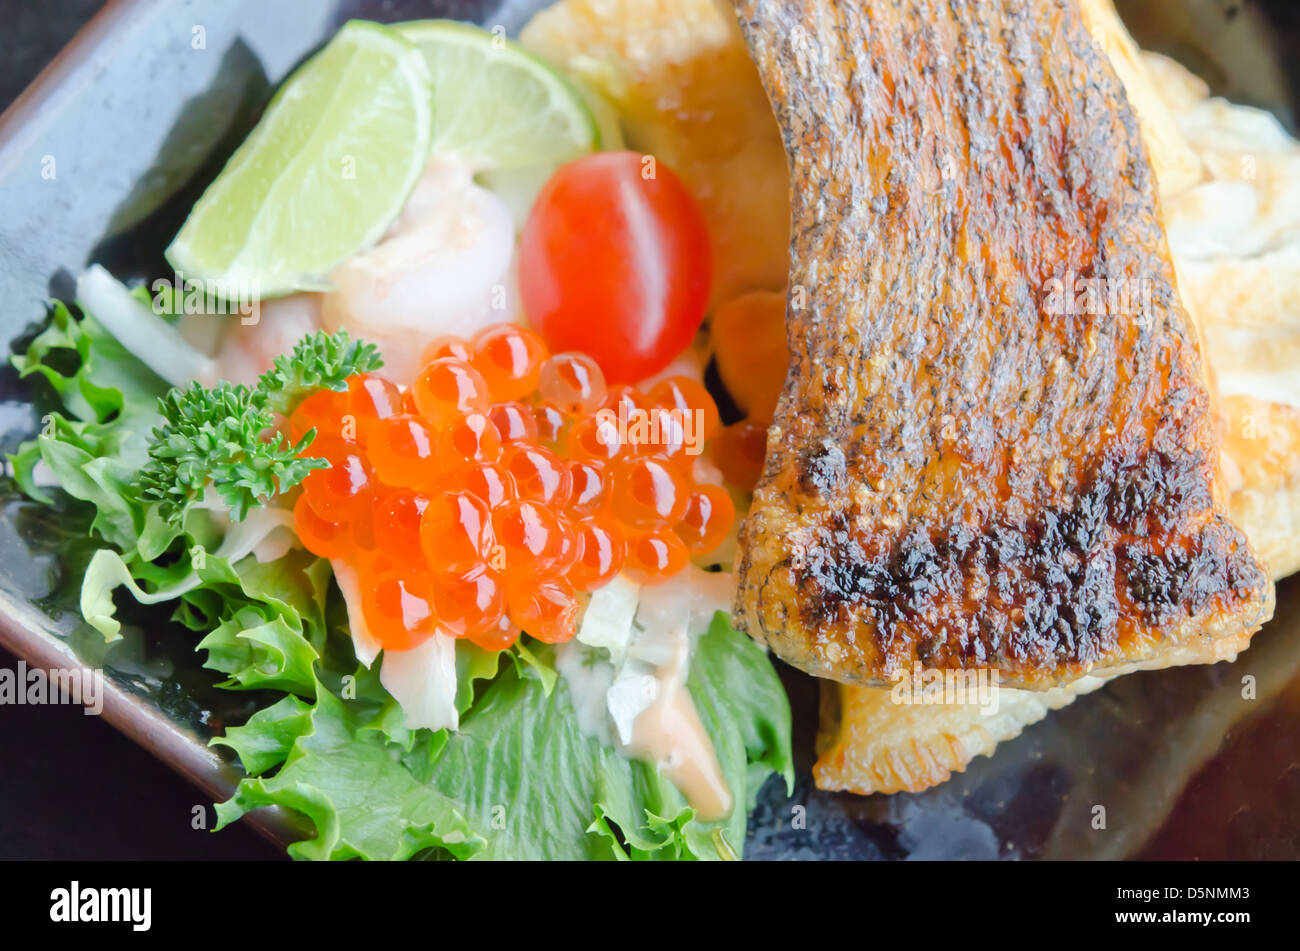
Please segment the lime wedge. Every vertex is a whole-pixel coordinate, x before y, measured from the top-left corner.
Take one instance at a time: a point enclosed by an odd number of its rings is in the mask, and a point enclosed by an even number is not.
[[[429,159],[432,125],[429,77],[423,55],[394,31],[366,21],[348,21],[327,46],[289,77],[258,124],[196,204],[166,254],[169,261],[185,279],[204,279],[229,292],[250,289],[264,297],[326,287],[328,273],[351,254],[377,241],[400,210]]]
[[[580,92],[556,70],[503,36],[455,21],[429,20],[403,23],[393,28],[422,51],[433,81],[433,152],[454,155],[480,169],[559,164],[595,150],[599,144],[597,125]]]

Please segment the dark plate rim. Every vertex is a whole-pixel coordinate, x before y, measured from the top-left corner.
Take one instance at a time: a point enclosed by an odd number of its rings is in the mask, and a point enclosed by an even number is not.
[[[94,76],[100,65],[111,56],[116,37],[162,0],[109,0],[0,115],[0,171],[23,153],[26,144],[60,113],[62,102],[76,95]],[[134,695],[104,677],[102,718],[208,795],[214,802],[229,799],[243,773],[196,737],[178,728],[143,698]],[[69,645],[40,629],[37,609],[0,592],[0,644],[35,668],[90,671]],[[251,811],[242,820],[275,846],[282,848],[297,838],[291,816],[278,806]]]

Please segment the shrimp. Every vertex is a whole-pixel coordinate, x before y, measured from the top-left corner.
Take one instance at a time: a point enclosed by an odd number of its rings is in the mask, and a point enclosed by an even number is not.
[[[292,350],[299,340],[321,328],[321,294],[300,293],[259,304],[259,317],[256,323],[246,325],[236,320],[223,321],[227,326],[211,364],[210,379],[200,379],[206,385],[212,385],[218,380],[253,385],[262,373],[269,369],[277,357]],[[211,325],[222,318],[201,317],[196,319]]]
[[[446,333],[466,337],[491,324],[520,319],[514,267],[515,228],[507,203],[474,182],[471,169],[453,160],[438,157],[430,163],[398,219],[378,246],[352,257],[331,274],[335,289],[322,297],[322,327],[331,331],[342,329],[379,345],[388,375],[400,384],[409,384],[419,369],[419,358],[426,341]]]

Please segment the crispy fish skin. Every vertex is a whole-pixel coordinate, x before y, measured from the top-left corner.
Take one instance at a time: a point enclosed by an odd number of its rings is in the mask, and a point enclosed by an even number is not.
[[[1107,683],[1104,677],[1087,677],[1047,690],[998,690],[996,711],[988,712],[973,704],[900,705],[886,688],[863,688],[828,682],[821,684],[821,706],[814,780],[819,789],[867,793],[919,792],[943,782],[962,771],[976,756],[991,755],[998,744],[1019,735],[1025,727]]]
[[[792,235],[787,324],[793,360],[769,435],[765,471],[743,530],[735,622],[791,663],[815,675],[849,683],[880,686],[917,661],[927,668],[997,667],[1006,685],[1045,689],[1089,673],[1212,661],[1236,655],[1273,610],[1273,587],[1241,532],[1223,515],[1216,438],[1194,330],[1180,304],[1140,131],[1119,83],[1084,27],[1075,0],[900,0],[865,4],[737,0],[738,17],[784,135],[791,175]],[[1107,291],[1129,289],[1140,302],[1105,314],[1044,314],[1052,281],[1101,280],[1103,312]]]

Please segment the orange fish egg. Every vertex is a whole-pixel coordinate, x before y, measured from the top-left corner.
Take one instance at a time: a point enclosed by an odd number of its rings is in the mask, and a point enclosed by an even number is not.
[[[498,630],[506,609],[505,592],[499,576],[485,565],[478,565],[462,575],[439,578],[434,586],[434,602],[439,625],[457,637],[475,637],[492,633],[494,628]]]
[[[420,531],[421,545],[429,568],[436,573],[460,575],[485,562],[492,553],[495,543],[494,530],[489,506],[475,494],[465,491],[441,491],[431,495],[421,516]]]
[[[424,558],[420,537],[421,517],[428,503],[428,496],[415,490],[385,490],[378,498],[373,517],[373,534],[378,545],[400,562],[414,564],[423,562]]]
[[[329,467],[312,470],[302,481],[304,495],[314,511],[323,518],[337,522],[346,521],[367,502],[372,483],[370,467],[360,447],[337,438],[317,436],[304,452],[304,456],[323,458],[329,463]]]
[[[542,446],[522,444],[509,447],[502,456],[502,464],[512,476],[519,497],[551,506],[562,506],[568,501],[572,487],[572,476],[565,462],[554,452]]]
[[[662,529],[631,537],[628,541],[626,558],[622,570],[634,581],[645,586],[662,583],[686,567],[689,557],[686,547],[680,538],[670,530]]]
[[[575,458],[607,462],[626,452],[622,433],[611,411],[603,410],[594,415],[583,418],[572,426],[566,440],[566,448],[569,455]]]
[[[735,516],[735,506],[730,494],[720,486],[707,484],[698,486],[688,495],[684,513],[673,529],[692,555],[708,554],[717,548],[728,535]]]
[[[632,418],[637,410],[649,407],[645,395],[633,387],[625,384],[608,387],[604,407],[613,410],[618,417],[626,421]]]
[[[288,426],[290,439],[296,445],[313,428],[318,436],[344,437],[344,416],[348,414],[350,407],[346,393],[323,389],[312,394],[302,401],[289,417]]]
[[[382,483],[392,487],[419,488],[432,486],[441,472],[436,453],[436,433],[425,419],[404,413],[379,421],[375,426],[365,448],[374,471]]]
[[[485,630],[467,633],[466,637],[470,642],[487,651],[498,651],[508,649],[517,641],[521,633],[521,629],[510,619],[508,614],[504,614],[496,623]]]
[[[558,444],[564,436],[569,424],[569,420],[559,408],[551,404],[545,403],[540,403],[533,408],[534,419],[538,432],[537,439],[544,444],[551,445]]]
[[[626,555],[626,543],[622,530],[611,516],[605,515],[584,520],[578,524],[578,547],[577,558],[567,576],[579,591],[592,591],[609,582],[622,569]]]
[[[519,402],[506,402],[492,405],[489,410],[488,417],[497,429],[503,443],[520,442],[534,442],[538,440],[539,430],[537,419],[532,409]]]
[[[471,413],[446,423],[439,434],[438,448],[441,467],[449,471],[468,464],[495,463],[502,455],[502,441],[497,429],[485,414]]]
[[[687,483],[683,473],[663,456],[632,456],[615,462],[611,468],[610,510],[625,525],[636,528],[666,527],[679,520],[686,506]]]
[[[496,541],[501,547],[499,562],[502,570],[517,578],[541,573],[549,569],[561,555],[564,547],[563,533],[564,527],[557,516],[549,507],[530,500],[509,501],[493,511],[492,518]]]
[[[573,568],[581,554],[581,542],[578,528],[569,520],[562,515],[558,517],[559,527],[555,559],[547,569],[547,573],[551,575],[564,576]]]
[[[349,519],[347,523],[349,530],[353,547],[356,552],[364,554],[373,554],[376,544],[373,519],[367,516],[366,512],[362,511]]]
[[[468,362],[452,357],[444,357],[433,361],[423,369],[411,387],[414,401],[420,415],[430,422],[441,425],[461,416],[472,414],[486,414],[490,405],[488,385],[478,371]]]
[[[295,532],[305,548],[310,552],[319,557],[331,559],[341,557],[352,549],[352,539],[347,526],[329,521],[317,514],[307,502],[305,495],[300,495],[293,510]]]
[[[468,341],[453,335],[445,335],[436,338],[427,345],[421,356],[421,365],[426,366],[435,360],[446,357],[453,357],[467,362],[471,361],[472,353]]]
[[[356,430],[363,441],[375,422],[404,412],[402,391],[389,380],[376,374],[360,374],[349,379],[348,408],[355,421]],[[343,430],[347,430],[347,422],[345,418]]]
[[[570,352],[554,355],[543,364],[539,376],[537,390],[541,399],[556,406],[569,416],[580,416],[588,414],[603,406],[607,395],[604,374],[594,360],[583,354]]]
[[[708,439],[720,426],[720,416],[715,402],[703,384],[689,377],[678,376],[663,380],[653,386],[647,397],[650,404],[685,413],[698,413],[700,439]]]
[[[550,579],[531,586],[511,588],[509,592],[508,608],[510,618],[514,623],[534,637],[546,643],[560,643],[571,639],[576,633],[580,606],[573,588],[565,581],[558,579]]]
[[[569,464],[572,486],[568,502],[568,509],[572,514],[580,516],[593,514],[602,508],[606,500],[607,478],[607,468],[597,461],[573,460]]]
[[[688,468],[693,464],[695,448],[700,444],[693,441],[699,420],[683,416],[683,412],[660,406],[654,406],[645,411],[644,425],[633,428],[630,435],[634,440],[634,450],[646,454],[656,454],[666,457],[681,468]]]
[[[491,508],[496,508],[517,496],[514,480],[510,473],[500,463],[488,463],[470,468],[464,475],[465,489],[475,495]]]
[[[430,637],[435,631],[435,617],[429,582],[416,571],[380,570],[362,572],[362,610],[369,632],[385,650],[400,651],[412,649]]]
[[[502,324],[487,328],[474,337],[471,345],[473,365],[487,382],[494,401],[499,402],[518,400],[532,393],[536,388],[541,367],[548,355],[546,345],[536,333],[523,327],[511,324]]]

